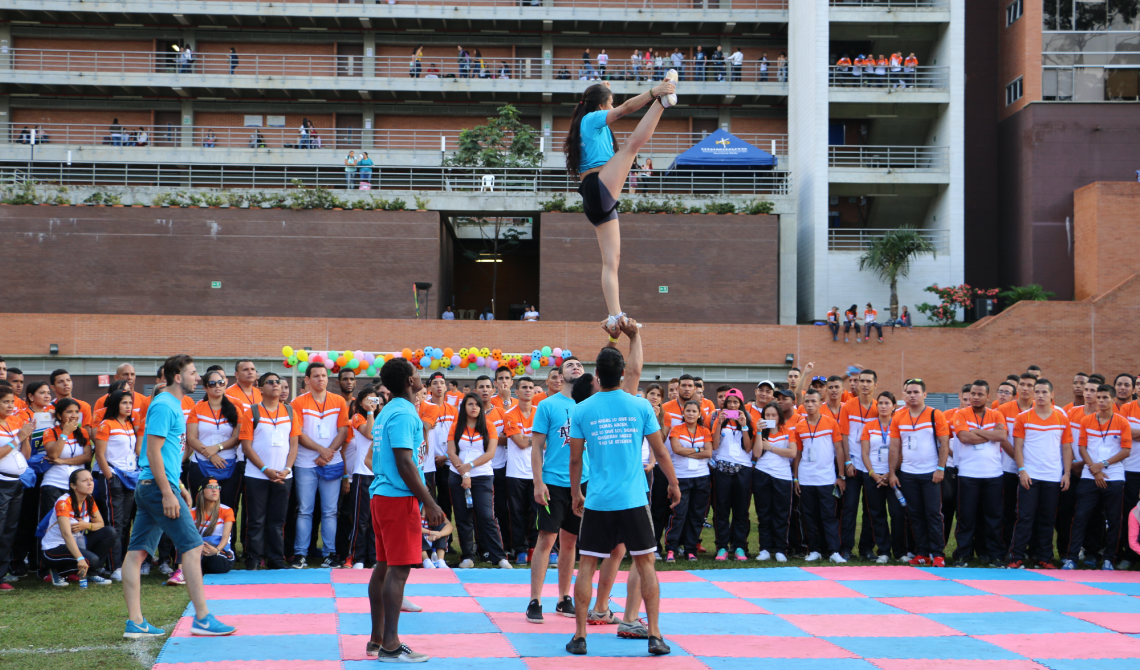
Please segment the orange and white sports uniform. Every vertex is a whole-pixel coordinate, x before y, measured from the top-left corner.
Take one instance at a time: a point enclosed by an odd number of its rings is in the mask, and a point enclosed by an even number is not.
[[[291,403],[295,414],[301,419],[302,433],[321,446],[327,448],[336,437],[340,429],[348,427],[348,414],[347,405],[342,397],[327,391],[323,401],[318,403],[310,392],[305,392]],[[315,468],[318,452],[300,446],[295,463],[295,468]],[[326,465],[330,466],[343,462],[342,454],[338,451]]]

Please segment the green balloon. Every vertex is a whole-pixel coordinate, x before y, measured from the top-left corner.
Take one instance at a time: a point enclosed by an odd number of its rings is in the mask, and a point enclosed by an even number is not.
[[[295,354],[290,356],[289,356],[287,360],[288,360],[289,364],[294,366],[298,365],[298,359],[296,355]]]
[[[354,369],[359,366],[359,361],[355,357],[351,357],[346,366],[347,368]]]
[[[303,374],[308,370],[309,364],[306,360],[298,364],[297,368],[299,372]]]
[[[552,351],[551,347],[547,346],[544,346],[541,350],[542,356],[544,356],[548,357],[552,355]]]
[[[372,377],[376,376],[376,371],[375,367],[374,367],[369,366],[365,372],[367,376]]]
[[[476,370],[478,366],[475,362],[473,362],[468,365],[469,370],[474,371]]]

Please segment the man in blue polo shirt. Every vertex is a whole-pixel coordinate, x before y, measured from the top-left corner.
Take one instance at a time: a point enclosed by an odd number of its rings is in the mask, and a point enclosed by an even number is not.
[[[123,590],[129,614],[123,638],[132,639],[163,636],[165,632],[146,621],[142,614],[141,601],[140,568],[147,554],[155,555],[163,532],[169,537],[182,557],[183,572],[195,612],[191,635],[219,636],[232,634],[236,628],[221,623],[209,613],[205,598],[201,565],[202,538],[193,521],[188,504],[189,495],[179,482],[185,447],[185,418],[182,412],[182,399],[194,391],[200,378],[190,356],[181,354],[167,358],[161,372],[167,386],[149,404],[146,417],[146,444],[140,455],[140,474],[135,493],[136,512],[127,553],[122,566]]]

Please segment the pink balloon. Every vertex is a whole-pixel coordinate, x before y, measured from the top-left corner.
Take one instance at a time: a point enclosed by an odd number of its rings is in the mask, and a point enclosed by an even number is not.
[[[555,358],[560,358],[562,354],[562,350],[560,347],[556,347],[552,349],[552,356],[557,357]]]

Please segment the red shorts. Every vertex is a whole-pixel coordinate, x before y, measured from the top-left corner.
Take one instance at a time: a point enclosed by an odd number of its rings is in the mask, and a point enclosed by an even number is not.
[[[415,496],[395,497],[373,495],[370,502],[373,529],[376,539],[376,560],[391,565],[417,565],[421,563],[422,541],[422,527],[419,502]]]

